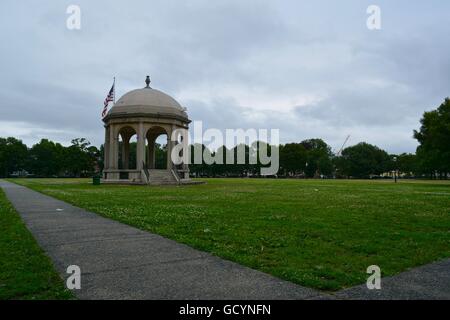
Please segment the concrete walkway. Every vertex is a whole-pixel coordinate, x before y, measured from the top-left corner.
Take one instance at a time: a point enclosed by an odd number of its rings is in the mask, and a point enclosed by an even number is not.
[[[67,278],[66,270],[69,265],[78,265],[81,269],[81,290],[75,290],[75,294],[82,299],[309,299],[318,298],[320,293],[271,276],[213,256],[154,234],[149,233],[97,215],[21,186],[0,180],[0,185],[40,245],[52,259],[63,279]]]

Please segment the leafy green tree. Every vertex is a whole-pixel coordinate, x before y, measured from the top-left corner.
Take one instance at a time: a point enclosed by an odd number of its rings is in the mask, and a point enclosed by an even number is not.
[[[387,152],[373,145],[363,142],[347,148],[342,151],[342,155],[337,159],[337,168],[339,173],[349,177],[362,178],[367,178],[373,175],[377,175],[390,170],[391,165],[391,160]]]
[[[47,139],[43,139],[38,143],[36,144],[30,149],[28,163],[28,168],[30,172],[38,176],[42,176],[46,177],[55,176],[59,175],[64,168],[64,148],[61,144],[53,142]]]
[[[72,145],[68,147],[64,148],[63,157],[63,169],[65,175],[77,177],[92,175],[96,171],[98,171],[97,164],[100,158],[99,151],[95,146],[91,146],[90,142],[84,138],[78,138],[72,140]]]
[[[414,154],[405,153],[401,154],[396,157],[397,159],[395,165],[395,169],[399,170],[400,173],[403,173],[409,176],[413,176],[417,174],[418,170],[418,165],[417,156]]]
[[[59,176],[67,176],[78,177],[91,175],[95,172],[100,170],[98,164],[101,160],[101,153],[96,147],[91,145],[85,138],[72,139],[72,145],[65,147],[58,143],[53,142],[47,139],[43,139],[29,150],[29,154],[27,167],[30,172],[38,176],[46,177]]]
[[[98,173],[102,170],[103,166],[103,153],[95,146],[91,145],[87,148],[86,152],[87,152],[90,159],[91,165],[91,169],[93,169],[93,171]]]
[[[421,126],[419,131],[414,130],[414,138],[417,139],[420,144],[417,149],[417,155],[421,170],[433,177],[437,175],[442,178],[447,176],[450,171],[450,99],[446,98],[444,102],[435,110],[424,113],[422,119],[420,120]]]
[[[105,158],[104,149],[104,144],[101,144],[100,149],[98,151],[98,162],[97,160],[98,171],[103,171],[104,167],[104,156]]]
[[[155,143],[155,168],[158,169],[165,169],[167,166],[167,145],[162,145],[158,143]]]
[[[22,141],[12,137],[6,138],[0,138],[0,177],[6,177],[15,171],[17,171],[25,169],[27,157],[28,157],[28,149],[26,145],[22,143]]]
[[[305,166],[305,173],[306,177],[312,177],[322,175],[331,175],[333,170],[332,158],[333,154],[332,155],[331,147],[326,144],[322,139],[309,139],[301,142],[301,146],[302,144],[306,150],[307,154],[307,166]]]
[[[284,171],[285,175],[294,175],[302,172],[305,170],[307,161],[307,152],[305,148],[302,144],[298,143],[290,143],[285,145],[280,146],[280,168]]]

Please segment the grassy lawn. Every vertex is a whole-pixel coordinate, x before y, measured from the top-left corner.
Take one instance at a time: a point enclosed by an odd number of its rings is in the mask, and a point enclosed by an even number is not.
[[[412,267],[421,265],[443,258],[450,257],[450,182],[430,182],[408,181],[395,184],[391,181],[288,180],[236,179],[208,179],[207,184],[181,187],[173,186],[150,187],[138,186],[91,185],[89,180],[75,179],[21,179],[13,181],[105,216],[170,238],[216,255],[309,287],[327,290],[334,290],[366,282],[366,268],[374,264],[380,266],[383,276],[393,275]]]
[[[11,299],[68,299],[72,297],[72,293],[65,289],[64,285],[62,280],[54,269],[50,260],[39,247],[34,239],[23,223],[19,216],[7,200],[2,190],[0,188],[0,300]]]

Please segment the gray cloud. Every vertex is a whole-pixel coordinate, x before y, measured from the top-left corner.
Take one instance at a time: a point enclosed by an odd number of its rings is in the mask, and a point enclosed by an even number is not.
[[[377,1],[382,10],[382,30],[375,32],[366,29],[366,9],[371,1],[202,1],[147,1],[119,2],[78,0],[82,13],[82,30],[70,31],[65,28],[66,10],[71,1],[39,1],[27,3],[6,0],[0,15],[0,31],[4,45],[0,54],[0,99],[0,135],[18,136],[30,145],[45,136],[67,144],[71,138],[83,135],[99,146],[103,139],[103,129],[100,115],[103,101],[113,77],[117,76],[117,94],[121,95],[137,87],[141,87],[146,74],[152,75],[152,86],[171,94],[187,107],[191,119],[204,121],[205,127],[230,128],[280,128],[282,142],[297,141],[313,137],[322,137],[337,149],[348,134],[352,135],[351,143],[365,141],[377,144],[391,152],[415,151],[416,142],[410,137],[423,112],[437,106],[449,93],[450,53],[448,16],[450,3],[435,0],[424,3],[405,1]]]

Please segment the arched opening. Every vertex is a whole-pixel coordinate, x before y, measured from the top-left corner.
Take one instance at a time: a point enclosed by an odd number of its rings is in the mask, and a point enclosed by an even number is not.
[[[121,128],[119,132],[118,139],[119,143],[118,150],[118,168],[121,170],[132,170],[136,169],[136,157],[137,137],[135,129],[129,126]],[[125,176],[127,174],[123,174],[123,178],[122,176],[121,179],[126,179]]]
[[[168,145],[168,135],[165,129],[161,127],[153,127],[148,130],[146,138],[147,143],[146,148],[146,167],[150,169],[167,169]]]

